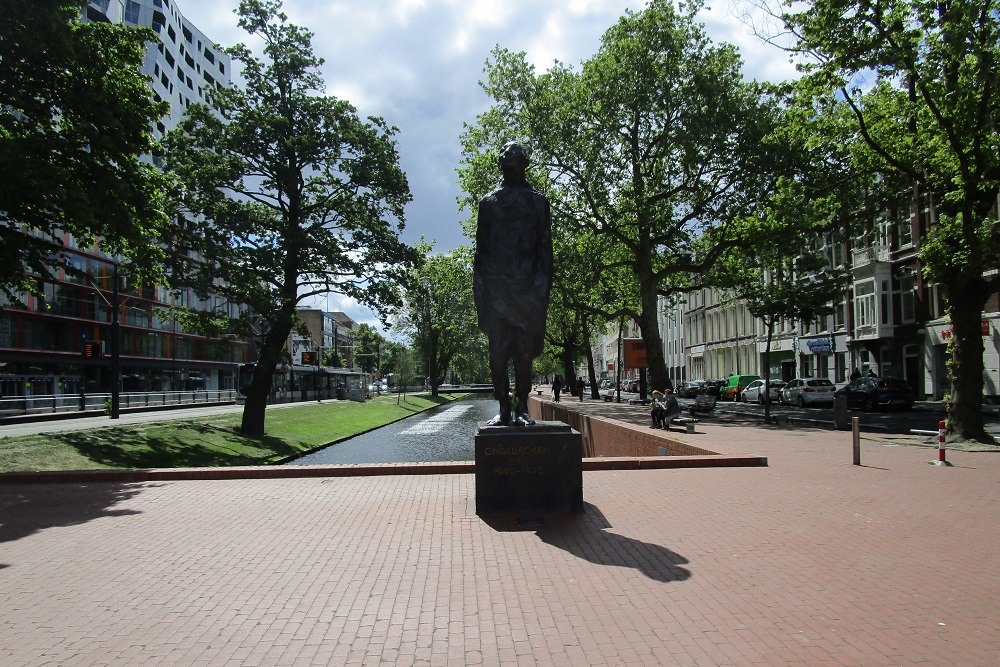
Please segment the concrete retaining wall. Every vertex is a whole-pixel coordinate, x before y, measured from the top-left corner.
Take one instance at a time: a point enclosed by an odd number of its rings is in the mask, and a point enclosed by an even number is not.
[[[646,457],[663,455],[674,456],[696,456],[713,455],[718,453],[700,447],[696,447],[670,437],[669,432],[642,427],[625,422],[588,415],[570,410],[558,404],[529,397],[529,411],[533,419],[547,421],[562,421],[583,434],[584,457]]]

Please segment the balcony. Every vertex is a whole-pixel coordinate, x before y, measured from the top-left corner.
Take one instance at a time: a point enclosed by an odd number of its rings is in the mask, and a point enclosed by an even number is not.
[[[853,267],[858,268],[877,262],[888,262],[890,259],[890,250],[888,246],[884,245],[879,245],[873,247],[857,249],[852,249]]]

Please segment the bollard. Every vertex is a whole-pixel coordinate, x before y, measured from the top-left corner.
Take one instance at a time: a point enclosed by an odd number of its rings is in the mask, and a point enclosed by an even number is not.
[[[929,462],[934,465],[940,466],[951,467],[950,463],[946,461],[945,447],[946,437],[946,432],[947,424],[945,420],[940,420],[938,426],[938,460]]]
[[[853,444],[853,464],[861,466],[860,445],[860,417],[853,417],[852,420]]]
[[[946,438],[946,420],[940,420],[938,426],[939,431],[938,436],[938,460],[941,464],[946,462],[945,446]]]

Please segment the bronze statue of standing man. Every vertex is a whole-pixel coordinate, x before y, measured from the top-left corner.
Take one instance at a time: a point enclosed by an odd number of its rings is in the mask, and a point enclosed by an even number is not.
[[[486,425],[532,425],[535,421],[528,415],[527,400],[531,387],[533,360],[542,353],[553,266],[550,211],[547,199],[528,184],[525,174],[529,161],[528,153],[518,143],[509,143],[502,149],[498,162],[503,178],[502,186],[485,197],[479,204],[473,275],[473,287],[479,327],[488,337],[491,375],[495,396],[500,405],[499,414]],[[508,364],[513,361],[516,405],[512,416]]]

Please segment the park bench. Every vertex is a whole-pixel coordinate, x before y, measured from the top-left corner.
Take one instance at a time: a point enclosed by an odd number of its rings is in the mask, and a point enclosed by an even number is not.
[[[703,392],[697,395],[694,402],[688,409],[693,418],[698,413],[703,413],[708,416],[714,411],[718,398],[714,392],[708,393]]]

